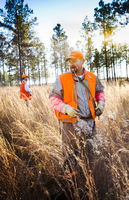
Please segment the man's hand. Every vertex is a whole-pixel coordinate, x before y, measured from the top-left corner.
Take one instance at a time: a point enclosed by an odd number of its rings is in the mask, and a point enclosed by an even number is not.
[[[97,116],[102,114],[104,110],[105,105],[104,101],[100,100],[98,103],[97,107],[95,108],[96,114]],[[101,111],[100,114],[97,115],[97,110],[100,110]]]
[[[68,114],[71,118],[76,117],[80,117],[80,112],[77,108],[76,110],[75,108],[68,105],[64,105],[63,107],[63,111],[62,109],[63,113]]]

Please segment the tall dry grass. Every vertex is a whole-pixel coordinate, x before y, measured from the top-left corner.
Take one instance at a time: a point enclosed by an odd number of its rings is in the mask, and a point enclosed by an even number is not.
[[[73,199],[77,200],[82,199],[98,200],[96,199],[107,200],[115,199],[124,200],[129,199],[129,117],[129,84],[126,83],[121,86],[112,83],[108,84],[104,83],[106,99],[106,105],[104,113],[100,118],[100,120],[96,119],[96,123],[98,134],[96,141],[92,141],[97,145],[95,160],[92,173],[89,169],[87,163],[83,163],[83,161],[79,160],[82,172],[80,176],[76,180],[76,184],[73,183],[72,179],[64,179],[63,161],[61,141],[61,136],[59,133],[59,124],[50,105],[48,98],[52,86],[35,86],[31,87],[33,95],[32,99],[29,103],[29,107],[27,108],[23,100],[19,99],[19,87],[8,87],[0,88],[0,170],[0,199],[7,200],[33,200],[37,199],[41,200],[52,199]]]

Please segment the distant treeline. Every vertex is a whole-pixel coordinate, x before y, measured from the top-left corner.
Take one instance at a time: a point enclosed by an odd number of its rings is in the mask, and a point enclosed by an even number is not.
[[[0,40],[0,85],[19,85],[21,81],[21,75],[26,72],[35,85],[38,82],[39,85],[43,84],[43,78],[46,85],[49,77],[52,76],[51,71],[51,68],[54,68],[55,73],[53,76],[57,77],[60,72],[63,73],[68,71],[69,69],[66,59],[69,53],[74,48],[69,46],[68,40],[68,36],[66,35],[64,30],[61,26],[61,24],[57,24],[53,29],[53,34],[51,38],[51,44],[50,49],[46,48],[43,42],[41,42],[39,38],[35,36],[34,28],[37,24],[36,25],[37,17],[32,18],[33,10],[29,8],[28,4],[24,4],[24,0],[6,0],[4,10],[0,8],[0,15],[1,19],[0,24],[1,29]],[[128,0],[123,1],[119,0],[113,0],[112,3],[104,3],[104,1],[100,0],[98,4],[99,6],[94,9],[94,22],[89,21],[88,17],[86,16],[82,24],[81,33],[84,42],[78,41],[76,43],[76,49],[82,51],[85,57],[86,65],[89,71],[97,71],[97,75],[108,81],[112,79],[115,80],[122,77],[122,64],[125,60],[126,70],[126,78],[128,81],[128,70],[129,56],[128,58],[129,45],[128,43],[120,44],[115,44],[112,39],[112,37],[117,30],[118,27],[122,27],[127,25],[129,20],[129,4]],[[98,30],[103,36],[103,40],[100,51],[96,48],[94,48],[94,33]],[[118,77],[117,75],[118,67],[120,72]]]

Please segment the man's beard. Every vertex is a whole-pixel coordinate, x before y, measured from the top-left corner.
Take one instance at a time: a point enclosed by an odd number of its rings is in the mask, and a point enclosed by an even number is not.
[[[70,68],[72,72],[77,73],[78,70],[77,70],[76,66],[71,66]]]

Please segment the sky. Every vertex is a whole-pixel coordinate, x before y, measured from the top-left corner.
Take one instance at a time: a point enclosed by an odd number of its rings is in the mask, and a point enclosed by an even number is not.
[[[61,24],[61,28],[66,32],[64,33],[68,36],[68,40],[70,47],[74,47],[75,50],[76,48],[75,44],[78,40],[82,40],[81,36],[80,38],[80,33],[82,25],[86,16],[88,16],[88,18],[92,23],[94,20],[94,9],[99,6],[99,0],[63,0],[65,1],[57,0],[24,0],[24,4],[28,4],[29,8],[33,9],[33,13],[32,17],[37,17],[37,19],[38,25],[34,27],[36,34],[36,36],[40,38],[40,39],[44,44],[47,49],[50,50],[50,39],[54,33],[53,28],[56,27],[57,23]],[[126,28],[122,28],[121,30],[116,32],[115,36],[113,37],[113,41],[117,43],[129,43],[129,25],[127,25]],[[94,37],[94,47],[100,49],[102,44],[103,36],[100,36],[98,32]],[[6,0],[0,0],[0,8],[4,8]],[[104,0],[104,3],[110,3],[113,1],[111,0]]]
[[[45,45],[45,46],[49,48],[50,44],[50,39],[52,36],[53,32],[53,28],[59,23],[65,32],[65,33],[68,37],[69,44],[74,47],[77,41],[83,39],[80,37],[80,33],[82,25],[87,14],[89,20],[93,23],[94,8],[99,7],[98,2],[99,4],[99,0],[63,0],[65,1],[57,0],[24,0],[25,5],[27,3],[29,7],[29,8],[33,9],[34,14],[32,16],[37,18],[38,25],[36,27],[35,25],[36,36],[38,36]],[[129,26],[127,26],[127,27],[116,34],[114,39],[120,42],[126,41],[128,40]],[[100,45],[102,38],[101,36],[101,38],[97,35],[96,34],[95,41],[95,46]],[[0,0],[0,8],[4,8],[5,2],[5,0]],[[106,0],[103,2],[107,3],[111,3],[113,1],[111,0]]]

